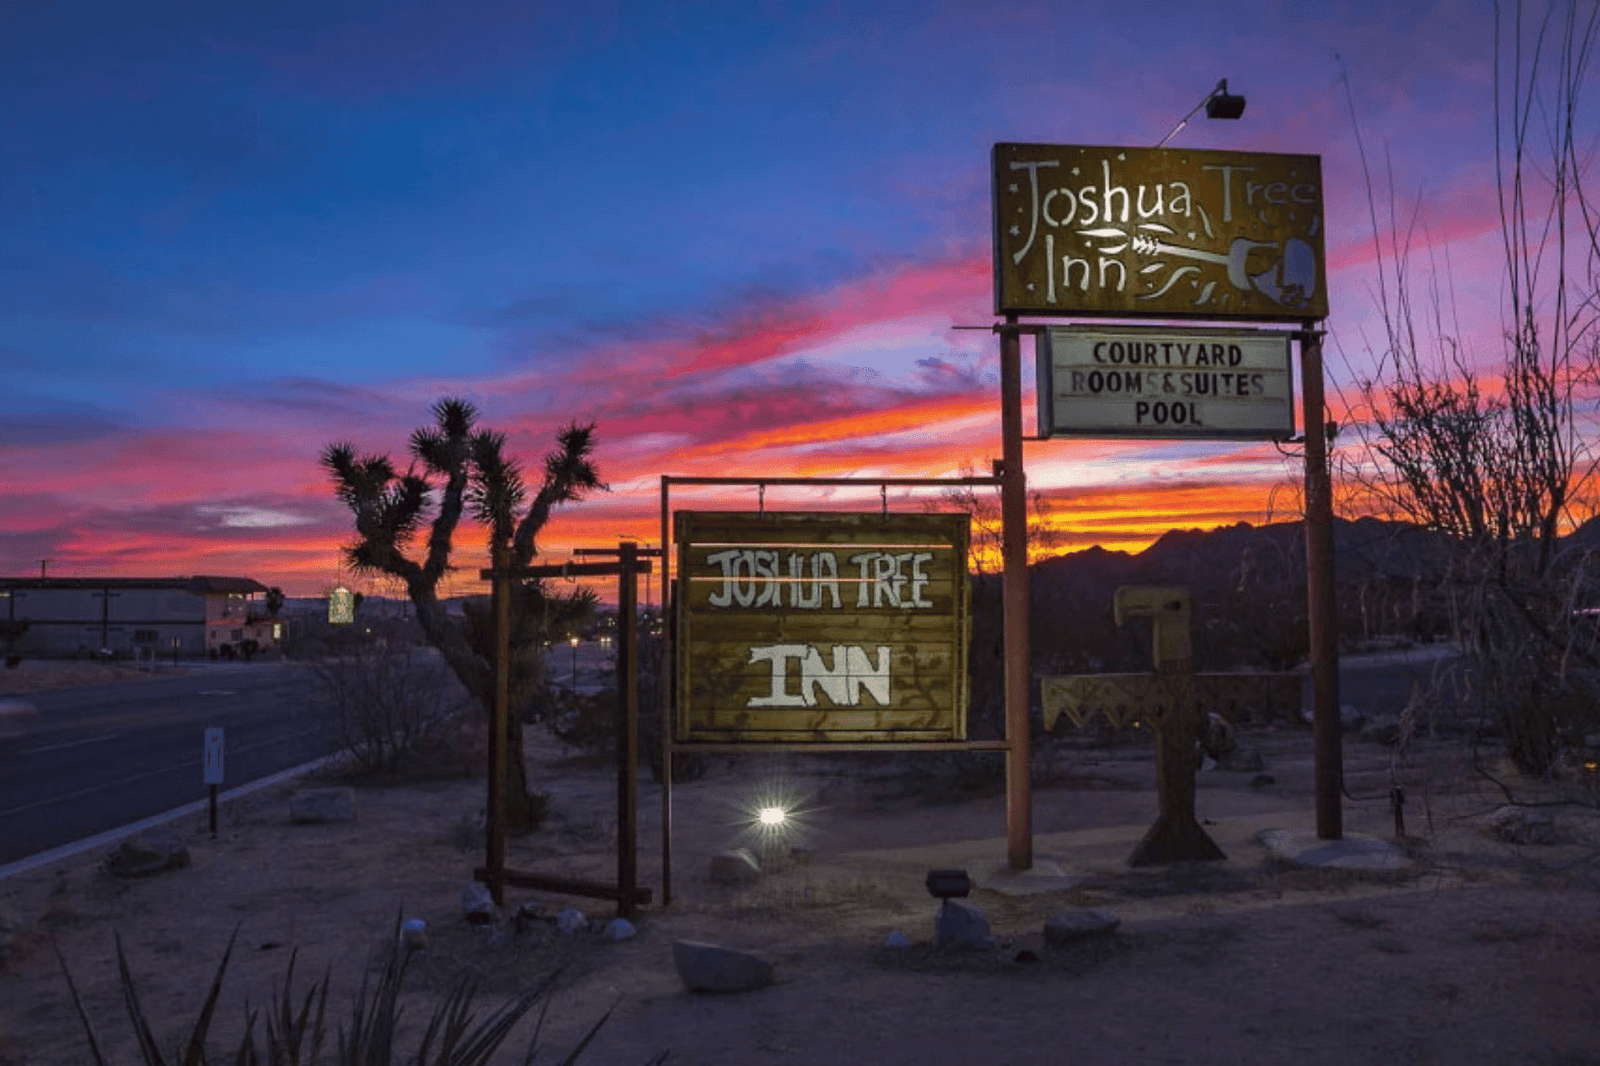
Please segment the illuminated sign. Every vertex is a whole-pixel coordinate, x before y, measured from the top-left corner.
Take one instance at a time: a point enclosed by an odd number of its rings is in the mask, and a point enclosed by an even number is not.
[[[336,587],[329,595],[328,622],[335,625],[353,624],[355,607],[353,592],[343,587]]]
[[[675,518],[680,593],[677,598],[675,739],[681,741],[920,741],[965,739],[967,699],[968,515],[960,514],[677,512]]]
[[[1036,348],[1040,436],[1069,435],[1220,439],[1289,439],[1295,431],[1289,334],[1283,332],[1182,329],[1055,327],[1044,331]]]
[[[995,313],[1128,317],[1196,317],[1247,320],[1319,319],[1327,315],[1320,157],[1178,149],[996,144],[993,151]]]

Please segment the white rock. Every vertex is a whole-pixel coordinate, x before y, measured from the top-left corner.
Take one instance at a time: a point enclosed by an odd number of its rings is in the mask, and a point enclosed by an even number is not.
[[[910,946],[910,941],[900,930],[896,929],[891,931],[886,938],[885,945],[894,948],[905,948]]]
[[[1548,845],[1557,843],[1557,837],[1554,820],[1547,811],[1512,805],[1499,807],[1479,823],[1480,833],[1505,843],[1531,845]]]
[[[411,919],[402,923],[400,932],[402,944],[408,948],[420,950],[427,947],[427,922],[420,919]]]
[[[995,942],[990,933],[989,924],[983,913],[976,908],[949,898],[942,904],[935,920],[935,941],[940,948],[946,950],[968,950],[992,947]]]
[[[575,933],[584,929],[588,926],[588,919],[584,912],[576,908],[568,908],[563,910],[557,915],[556,922],[558,928],[565,933]]]
[[[480,925],[491,924],[497,920],[498,912],[488,888],[481,883],[475,881],[469,883],[460,896],[463,915],[469,923]]]
[[[289,799],[290,822],[297,824],[308,824],[353,821],[356,816],[353,788],[332,788],[304,789],[292,793]]]
[[[748,850],[740,848],[720,853],[712,857],[710,869],[710,879],[716,884],[736,885],[753,883],[760,878],[761,868],[757,860]]]
[[[171,869],[183,868],[190,864],[190,856],[186,847],[175,833],[167,829],[156,829],[137,834],[124,840],[105,862],[105,870],[118,877],[140,877]]]
[[[622,918],[615,918],[605,926],[603,935],[607,938],[613,940],[623,940],[635,936],[637,931],[632,923]]]
[[[1048,946],[1059,947],[1073,942],[1114,933],[1120,924],[1120,918],[1108,912],[1091,909],[1079,909],[1053,915],[1044,923],[1044,939]]]
[[[681,979],[691,992],[731,993],[754,990],[772,984],[777,977],[774,963],[762,955],[695,941],[676,941],[673,945],[674,960]]]

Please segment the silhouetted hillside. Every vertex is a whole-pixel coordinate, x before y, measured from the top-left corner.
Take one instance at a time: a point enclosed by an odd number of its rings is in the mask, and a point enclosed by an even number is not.
[[[1122,584],[1178,585],[1189,588],[1194,599],[1197,665],[1209,670],[1251,665],[1279,669],[1294,665],[1306,653],[1305,548],[1301,522],[1254,526],[1244,523],[1208,530],[1173,530],[1139,554],[1093,548],[1040,562],[1032,568],[1034,658],[1044,673],[1149,668],[1148,623],[1118,630],[1111,615],[1113,589]],[[1441,574],[1445,554],[1440,536],[1406,524],[1365,518],[1334,523],[1335,563],[1342,635],[1347,642],[1397,634],[1423,640],[1442,631],[1442,619],[1425,590]]]

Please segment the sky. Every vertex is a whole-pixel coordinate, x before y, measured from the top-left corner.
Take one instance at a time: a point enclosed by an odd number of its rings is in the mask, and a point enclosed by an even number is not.
[[[627,537],[659,542],[660,476],[952,477],[1000,455],[999,349],[993,315],[990,149],[997,142],[1153,146],[1222,78],[1249,102],[1240,121],[1191,120],[1174,146],[1320,155],[1324,182],[1330,385],[1336,406],[1382,350],[1372,226],[1358,143],[1450,275],[1449,302],[1468,336],[1500,330],[1494,158],[1494,7],[1488,3],[892,2],[248,2],[13,0],[0,6],[0,575],[107,576],[242,575],[309,597],[350,579],[338,556],[352,526],[317,458],[335,440],[398,456],[440,397],[466,397],[534,470],[563,424],[595,422],[604,492],[558,513],[539,541],[548,560]],[[1294,517],[1298,462],[1271,443],[1055,439],[1027,444],[1027,476],[1062,547],[1141,548],[1165,530]],[[876,484],[858,489],[765,491],[767,509],[882,504]],[[673,506],[753,510],[754,488],[678,489]],[[482,532],[464,528],[448,591],[472,591]],[[1033,430],[1033,357],[1024,342],[1025,427]],[[938,495],[893,490],[890,506],[918,510]]]

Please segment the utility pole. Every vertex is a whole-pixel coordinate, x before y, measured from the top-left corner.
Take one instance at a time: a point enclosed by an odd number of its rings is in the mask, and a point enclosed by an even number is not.
[[[40,567],[40,579],[42,580],[46,578],[46,572],[47,564],[52,560],[48,559],[39,559]]]

